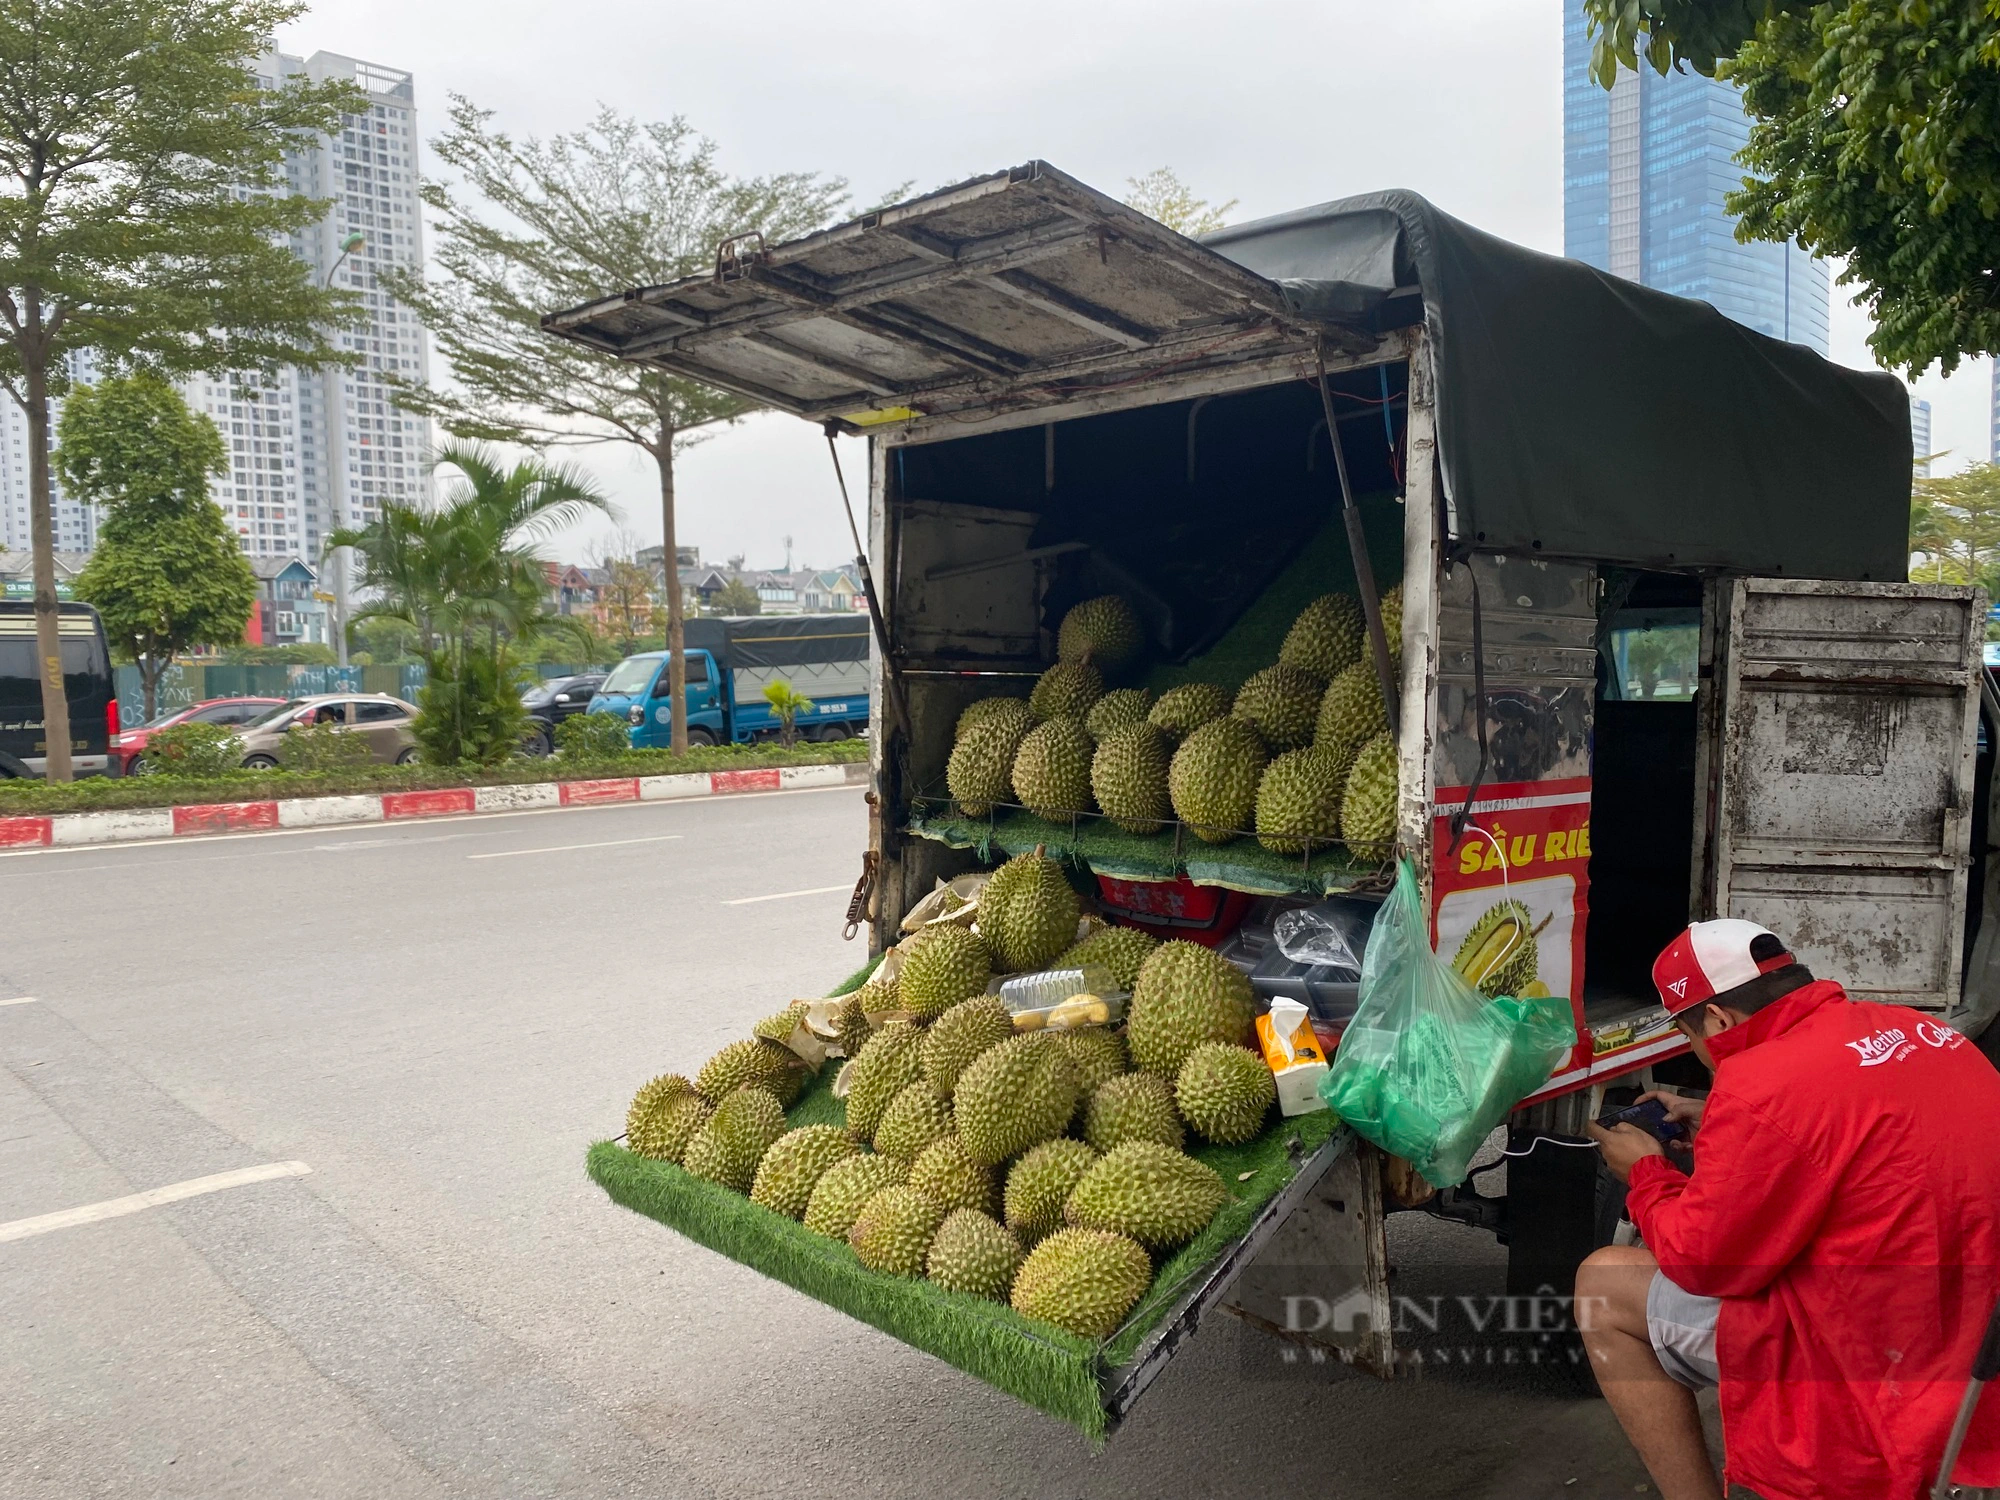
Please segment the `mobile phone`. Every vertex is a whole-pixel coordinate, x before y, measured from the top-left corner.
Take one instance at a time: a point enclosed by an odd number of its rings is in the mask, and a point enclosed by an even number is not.
[[[1666,1106],[1656,1099],[1647,1099],[1625,1108],[1608,1112],[1598,1118],[1597,1124],[1608,1129],[1620,1124],[1631,1124],[1643,1129],[1663,1143],[1684,1140],[1687,1132],[1682,1125],[1668,1119]]]

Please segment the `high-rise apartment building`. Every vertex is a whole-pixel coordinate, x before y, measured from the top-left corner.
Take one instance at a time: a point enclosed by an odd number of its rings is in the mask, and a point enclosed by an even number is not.
[[[1929,401],[1912,396],[1910,400],[1910,419],[1914,470],[1919,477],[1931,477],[1932,469],[1930,458],[1932,451],[1932,408]]]
[[[192,404],[215,419],[230,449],[230,471],[214,492],[247,554],[296,554],[316,564],[333,529],[374,520],[384,499],[415,501],[430,492],[423,462],[430,434],[428,421],[396,409],[384,377],[426,378],[428,358],[415,315],[390,297],[378,278],[388,268],[421,268],[423,256],[417,165],[418,131],[411,75],[324,51],[305,59],[269,53],[258,64],[260,85],[274,88],[292,76],[353,81],[367,96],[366,111],[344,117],[336,133],[312,138],[286,156],[285,171],[289,192],[333,200],[330,214],[290,242],[317,281],[356,291],[366,304],[367,326],[341,337],[340,346],[358,356],[354,366],[191,380],[186,391]]]
[[[1651,287],[1708,302],[1723,314],[1760,332],[1829,352],[1829,278],[1825,264],[1791,244],[1737,242],[1734,218],[1723,207],[1725,195],[1740,188],[1745,174],[1735,158],[1747,140],[1749,123],[1737,92],[1730,84],[1691,73],[1620,72],[1613,89],[1605,91],[1590,78],[1591,43],[1580,0],[1564,0],[1564,254]]]

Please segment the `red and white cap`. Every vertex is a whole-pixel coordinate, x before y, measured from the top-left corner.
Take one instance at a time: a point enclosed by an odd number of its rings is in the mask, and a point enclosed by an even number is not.
[[[1690,924],[1656,959],[1652,972],[1654,983],[1669,1014],[1677,1014],[1745,984],[1764,974],[1796,962],[1769,930],[1743,919],[1717,919]],[[1753,953],[1753,943],[1772,955],[1759,960]]]

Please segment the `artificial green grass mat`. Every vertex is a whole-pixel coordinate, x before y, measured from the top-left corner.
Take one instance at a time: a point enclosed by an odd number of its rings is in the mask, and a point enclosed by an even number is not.
[[[1338,1126],[1325,1112],[1280,1121],[1246,1146],[1199,1146],[1191,1153],[1219,1171],[1230,1197],[1202,1235],[1159,1265],[1153,1286],[1113,1336],[1099,1346],[1021,1316],[1004,1304],[946,1291],[927,1281],[869,1272],[848,1245],[812,1234],[797,1222],[764,1209],[733,1191],[694,1177],[674,1164],[639,1157],[610,1142],[597,1142],[588,1153],[588,1173],[614,1200],[740,1262],[960,1368],[1100,1440],[1109,1428],[1103,1401],[1107,1375],[1127,1361],[1212,1261],[1246,1232],[1258,1213]],[[844,1106],[830,1094],[835,1067],[829,1066],[789,1113],[789,1124],[844,1123]]]
[[[1121,879],[1165,881],[1184,874],[1193,881],[1261,895],[1326,895],[1367,882],[1381,873],[1386,858],[1360,857],[1335,844],[1310,856],[1270,852],[1253,838],[1239,838],[1223,845],[1208,845],[1183,830],[1177,844],[1172,830],[1154,834],[1130,834],[1096,814],[1061,823],[1044,820],[1024,810],[997,809],[987,817],[972,819],[954,811],[947,799],[915,798],[905,830],[955,848],[975,850],[989,864],[1041,847],[1055,857],[1088,866],[1095,873]]]

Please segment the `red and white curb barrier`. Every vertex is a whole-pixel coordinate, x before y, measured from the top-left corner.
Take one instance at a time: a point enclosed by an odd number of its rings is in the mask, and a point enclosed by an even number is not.
[[[304,798],[33,816],[0,817],[0,848],[74,846],[275,829],[358,824],[505,811],[682,799],[866,784],[869,767],[863,762],[837,764]]]

